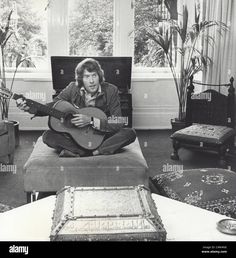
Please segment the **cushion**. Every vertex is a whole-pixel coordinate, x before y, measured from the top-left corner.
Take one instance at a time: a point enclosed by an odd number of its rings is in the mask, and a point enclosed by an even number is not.
[[[215,212],[221,214],[231,217],[236,218],[236,173],[229,170],[222,169],[218,168],[205,168],[207,169],[202,169],[182,170],[170,172],[165,173],[157,175],[151,178],[151,182],[153,187],[154,187],[153,191],[167,197],[193,205]]]
[[[195,142],[201,142],[217,144],[222,144],[228,139],[234,135],[235,135],[235,133],[234,129],[230,128],[231,127],[212,125],[204,124],[194,124],[190,126],[180,130],[174,133],[171,137],[172,139],[183,140],[189,140]]]
[[[14,208],[10,206],[2,203],[0,203],[0,213],[8,211],[12,209]]]
[[[34,190],[45,192],[57,191],[66,186],[127,186],[144,185],[148,187],[148,169],[147,164],[143,156],[138,140],[127,146],[119,153],[111,155],[102,155],[93,157],[59,158],[55,150],[44,144],[41,137],[39,137],[29,158],[24,167],[24,187],[25,191],[30,192]]]

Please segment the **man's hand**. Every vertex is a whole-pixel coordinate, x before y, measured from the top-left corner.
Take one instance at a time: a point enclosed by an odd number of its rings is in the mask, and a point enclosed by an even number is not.
[[[73,114],[74,118],[72,119],[71,120],[72,124],[73,124],[78,127],[83,127],[87,125],[91,122],[91,117],[87,116],[88,115],[78,114]]]
[[[24,111],[29,111],[30,107],[28,105],[27,107],[26,101],[21,98],[16,100],[16,104],[18,108]]]

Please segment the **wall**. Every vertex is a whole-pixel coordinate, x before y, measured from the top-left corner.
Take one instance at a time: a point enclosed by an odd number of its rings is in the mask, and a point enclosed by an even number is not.
[[[13,92],[20,94],[22,94],[26,97],[28,97],[43,104],[52,101],[51,97],[53,93],[52,84],[50,79],[43,79],[39,78],[35,79],[29,79],[16,79],[14,83]],[[39,117],[32,119],[33,115],[22,111],[16,107],[16,104],[14,100],[11,100],[10,107],[9,115],[9,119],[16,120],[20,122],[20,130],[44,130],[48,127],[46,122],[48,121],[47,117]]]
[[[169,78],[164,78],[160,79],[148,79],[150,80],[134,79],[132,82],[132,89],[133,111],[133,124],[134,128],[139,129],[163,129],[170,128],[170,119],[177,116],[177,112],[178,108],[177,97],[174,85],[173,80]]]
[[[172,79],[167,76],[161,76],[161,78],[152,78],[146,79],[138,77],[132,79],[132,85],[131,89],[133,105],[133,127],[137,129],[165,129],[170,128],[170,119],[177,116],[177,98],[176,93]],[[53,93],[52,83],[50,78],[46,79],[35,78],[33,79],[18,79],[15,80],[13,91],[17,93],[21,93],[43,104],[52,100],[51,96]],[[31,120],[30,118],[33,116],[20,110],[16,107],[15,101],[11,100],[9,119],[18,120],[20,123],[20,130],[43,130],[47,128],[47,117],[38,117]]]

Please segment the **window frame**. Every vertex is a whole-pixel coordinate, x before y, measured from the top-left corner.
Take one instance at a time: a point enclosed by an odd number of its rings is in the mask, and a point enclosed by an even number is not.
[[[34,73],[36,78],[41,77],[40,74],[45,75],[50,78],[51,77],[50,56],[69,56],[69,33],[68,10],[69,0],[50,0],[47,8],[48,16],[48,60],[46,69],[28,68],[19,68],[16,78],[23,78],[23,76],[32,78]],[[113,34],[113,56],[134,56],[134,7],[134,0],[114,0],[114,11]],[[152,68],[150,67],[135,67],[133,64],[132,75],[137,78],[142,77],[142,78],[147,77],[148,78],[159,77],[160,74],[171,74],[169,67]],[[13,74],[13,69],[9,68],[7,71],[7,77],[10,78],[9,74]],[[178,0],[178,5],[179,7],[184,0]]]

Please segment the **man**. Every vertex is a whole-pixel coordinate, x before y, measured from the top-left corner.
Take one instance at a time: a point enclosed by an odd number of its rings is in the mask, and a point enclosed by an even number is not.
[[[75,70],[75,82],[71,82],[54,100],[53,102],[47,105],[53,105],[56,101],[63,100],[67,101],[79,108],[88,107],[95,107],[100,109],[109,117],[122,117],[117,87],[105,81],[103,71],[99,63],[95,60],[91,58],[86,58],[78,64]],[[43,135],[43,140],[48,146],[57,150],[60,157],[78,157],[102,155],[107,155],[116,153],[123,147],[124,147],[136,140],[136,134],[133,128],[123,128],[123,123],[109,123],[109,119],[105,120],[100,119],[81,114],[74,114],[71,123],[77,127],[83,127],[91,124],[95,130],[99,130],[105,134],[104,140],[98,148],[92,151],[87,150],[78,145],[68,134],[60,133],[51,130],[47,130]],[[17,101],[17,105],[20,109],[39,116],[45,115],[27,106],[24,100],[21,99]]]

